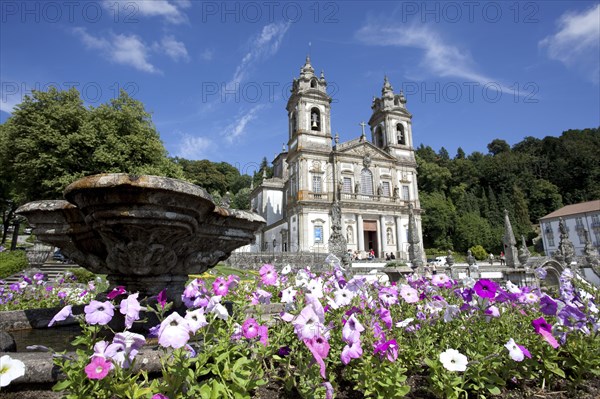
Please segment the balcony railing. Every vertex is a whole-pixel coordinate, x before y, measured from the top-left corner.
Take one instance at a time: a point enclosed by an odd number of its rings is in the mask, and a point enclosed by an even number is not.
[[[340,198],[344,201],[378,202],[387,203],[395,203],[399,204],[408,203],[408,200],[404,200],[398,197],[394,197],[379,195],[358,194],[354,193],[342,193]]]

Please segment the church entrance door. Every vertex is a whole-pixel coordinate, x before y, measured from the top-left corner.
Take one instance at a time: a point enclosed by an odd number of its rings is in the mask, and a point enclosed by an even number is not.
[[[365,249],[368,253],[373,248],[376,257],[379,257],[378,248],[378,242],[377,221],[369,221],[365,220],[363,223],[364,237]]]

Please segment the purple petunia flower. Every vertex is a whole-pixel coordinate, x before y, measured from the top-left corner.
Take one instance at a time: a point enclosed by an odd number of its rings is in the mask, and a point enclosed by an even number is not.
[[[399,302],[398,301],[398,293],[396,287],[383,287],[379,292],[379,298],[385,306],[389,306],[394,305]]]
[[[552,347],[556,349],[559,345],[558,343],[552,334],[552,326],[546,322],[546,320],[542,317],[539,318],[534,320],[533,319],[532,324],[536,333],[540,334]]]
[[[296,333],[301,340],[310,339],[321,334],[319,333],[326,328],[322,325],[323,321],[317,314],[312,306],[308,304],[292,322],[294,326]]]
[[[258,330],[259,342],[265,346],[269,345],[268,344],[268,327],[264,325],[262,325],[258,327]]]
[[[88,324],[94,325],[96,324],[101,325],[105,325],[109,323],[112,318],[114,314],[114,308],[113,304],[108,301],[102,302],[92,300],[89,305],[84,307],[85,319]]]
[[[150,398],[153,399],[170,399],[169,397],[163,394],[159,393],[155,394]]]
[[[374,352],[375,354],[379,354],[381,358],[386,357],[390,362],[394,362],[398,356],[398,348],[396,340],[392,339],[393,340],[386,341],[376,345]]]
[[[194,334],[201,328],[209,324],[208,323],[204,314],[204,308],[199,308],[195,310],[186,313],[185,318],[188,324],[188,326],[192,334]]]
[[[360,333],[364,331],[365,329],[355,316],[356,315],[352,314],[345,324],[342,330],[342,336],[344,341],[348,343],[354,342],[360,340]]]
[[[159,305],[160,303],[161,308],[164,309],[167,301],[166,288],[162,290],[161,290],[157,296],[157,301]]]
[[[126,293],[125,287],[123,286],[117,286],[107,295],[107,299],[111,300],[122,294]]]
[[[129,330],[132,326],[134,321],[139,320],[139,315],[141,308],[140,304],[137,299],[140,293],[136,293],[130,295],[125,299],[121,301],[120,306],[120,313],[125,315],[125,327]]]
[[[476,294],[480,297],[493,299],[499,286],[494,282],[487,279],[481,279],[475,283],[474,290]]]
[[[343,349],[341,355],[342,364],[346,365],[353,359],[361,357],[363,353],[360,340],[348,343]]]
[[[321,336],[315,336],[310,339],[305,339],[304,342],[313,355],[315,361],[319,364],[320,368],[320,373],[322,378],[326,379],[325,370],[325,365],[323,359],[327,356],[329,352],[330,346],[326,339]]]
[[[556,315],[557,309],[558,307],[556,301],[554,301],[551,297],[547,295],[543,295],[540,300],[540,310],[543,314],[548,315]]]
[[[72,305],[68,305],[62,308],[51,320],[48,325],[48,327],[51,327],[56,322],[65,320],[69,317],[72,316]]]
[[[158,334],[158,343],[164,347],[171,347],[175,349],[182,347],[188,342],[190,330],[187,321],[176,312],[174,312],[162,321]]]
[[[408,285],[402,284],[400,290],[400,296],[408,303],[415,303],[419,301],[419,295],[417,290],[412,287]]]

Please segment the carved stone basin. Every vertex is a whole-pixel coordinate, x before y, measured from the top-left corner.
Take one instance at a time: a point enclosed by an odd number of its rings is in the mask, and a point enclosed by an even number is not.
[[[228,257],[234,249],[254,241],[254,232],[265,225],[264,219],[254,213],[217,207],[208,193],[196,185],[175,179],[153,176],[135,176],[124,174],[102,174],[83,178],[69,185],[64,192],[66,200],[36,201],[28,203],[19,208],[16,212],[26,217],[33,228],[33,232],[40,240],[61,248],[64,254],[92,272],[107,275],[112,287],[123,284],[131,292],[139,291],[141,296],[154,296],[167,287],[167,297],[179,304],[188,275],[201,273]]]

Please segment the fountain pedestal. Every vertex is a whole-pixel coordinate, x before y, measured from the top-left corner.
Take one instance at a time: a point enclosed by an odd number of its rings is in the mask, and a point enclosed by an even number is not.
[[[65,200],[29,202],[16,211],[26,217],[39,239],[61,248],[64,254],[92,272],[106,275],[112,287],[122,285],[132,292],[140,292],[140,297],[152,297],[166,287],[168,299],[178,304],[189,274],[199,274],[228,257],[235,248],[254,242],[254,233],[265,224],[264,219],[254,213],[217,207],[204,189],[187,182],[169,178],[153,176],[135,176],[124,174],[102,174],[83,178],[69,185],[64,192]]]

